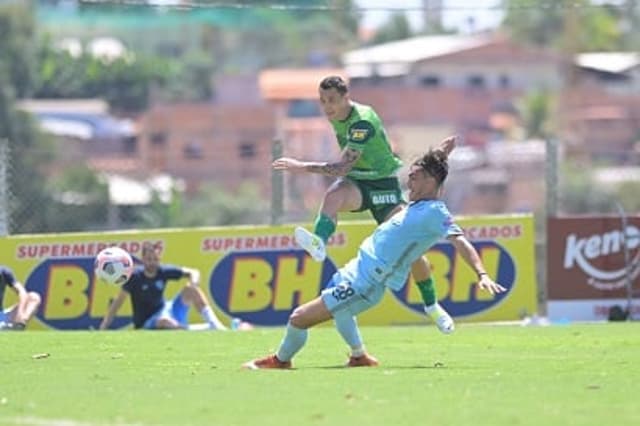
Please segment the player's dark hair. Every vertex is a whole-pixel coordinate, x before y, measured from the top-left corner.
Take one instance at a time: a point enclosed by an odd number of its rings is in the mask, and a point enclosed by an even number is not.
[[[446,179],[448,175],[448,164],[447,157],[443,151],[439,150],[430,149],[425,155],[414,162],[414,164],[420,167],[429,174],[435,178],[440,186]]]
[[[157,245],[147,241],[142,244],[142,246],[141,253],[143,257],[147,252],[153,252],[159,254],[160,252],[160,247]]]
[[[328,76],[323,79],[320,83],[319,87],[323,90],[336,89],[337,92],[342,95],[346,94],[349,90],[348,85],[342,77],[338,76]]]

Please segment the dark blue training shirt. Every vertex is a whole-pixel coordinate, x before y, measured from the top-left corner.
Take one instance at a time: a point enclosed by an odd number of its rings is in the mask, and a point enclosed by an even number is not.
[[[123,289],[130,294],[133,311],[133,322],[135,328],[140,328],[144,325],[145,321],[161,309],[164,304],[164,298],[163,294],[168,280],[174,280],[182,278],[186,275],[179,266],[168,265],[160,265],[155,277],[147,277],[142,266],[137,267],[128,281],[123,285]]]

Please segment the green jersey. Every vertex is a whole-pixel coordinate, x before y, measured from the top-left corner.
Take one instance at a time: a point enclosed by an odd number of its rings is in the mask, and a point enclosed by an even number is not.
[[[376,112],[369,106],[352,102],[353,107],[348,117],[344,121],[332,120],[331,123],[336,134],[339,146],[343,151],[346,147],[362,152],[361,156],[347,176],[359,180],[374,180],[394,176],[396,172],[402,165],[401,160],[393,154],[382,123]]]

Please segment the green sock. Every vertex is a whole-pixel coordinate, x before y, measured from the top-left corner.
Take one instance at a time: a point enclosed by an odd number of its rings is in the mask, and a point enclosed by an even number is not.
[[[419,289],[424,302],[426,306],[430,306],[436,303],[437,299],[436,294],[434,277],[430,277],[427,279],[416,283]]]
[[[335,222],[328,216],[324,214],[320,213],[317,217],[315,223],[314,230],[314,234],[318,235],[326,244],[331,235],[335,232],[336,226]]]

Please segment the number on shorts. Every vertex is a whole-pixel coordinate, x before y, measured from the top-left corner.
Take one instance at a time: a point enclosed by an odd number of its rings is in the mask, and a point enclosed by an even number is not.
[[[332,295],[337,301],[341,301],[346,299],[352,296],[356,293],[355,292],[352,287],[344,283],[341,283],[332,290]]]

